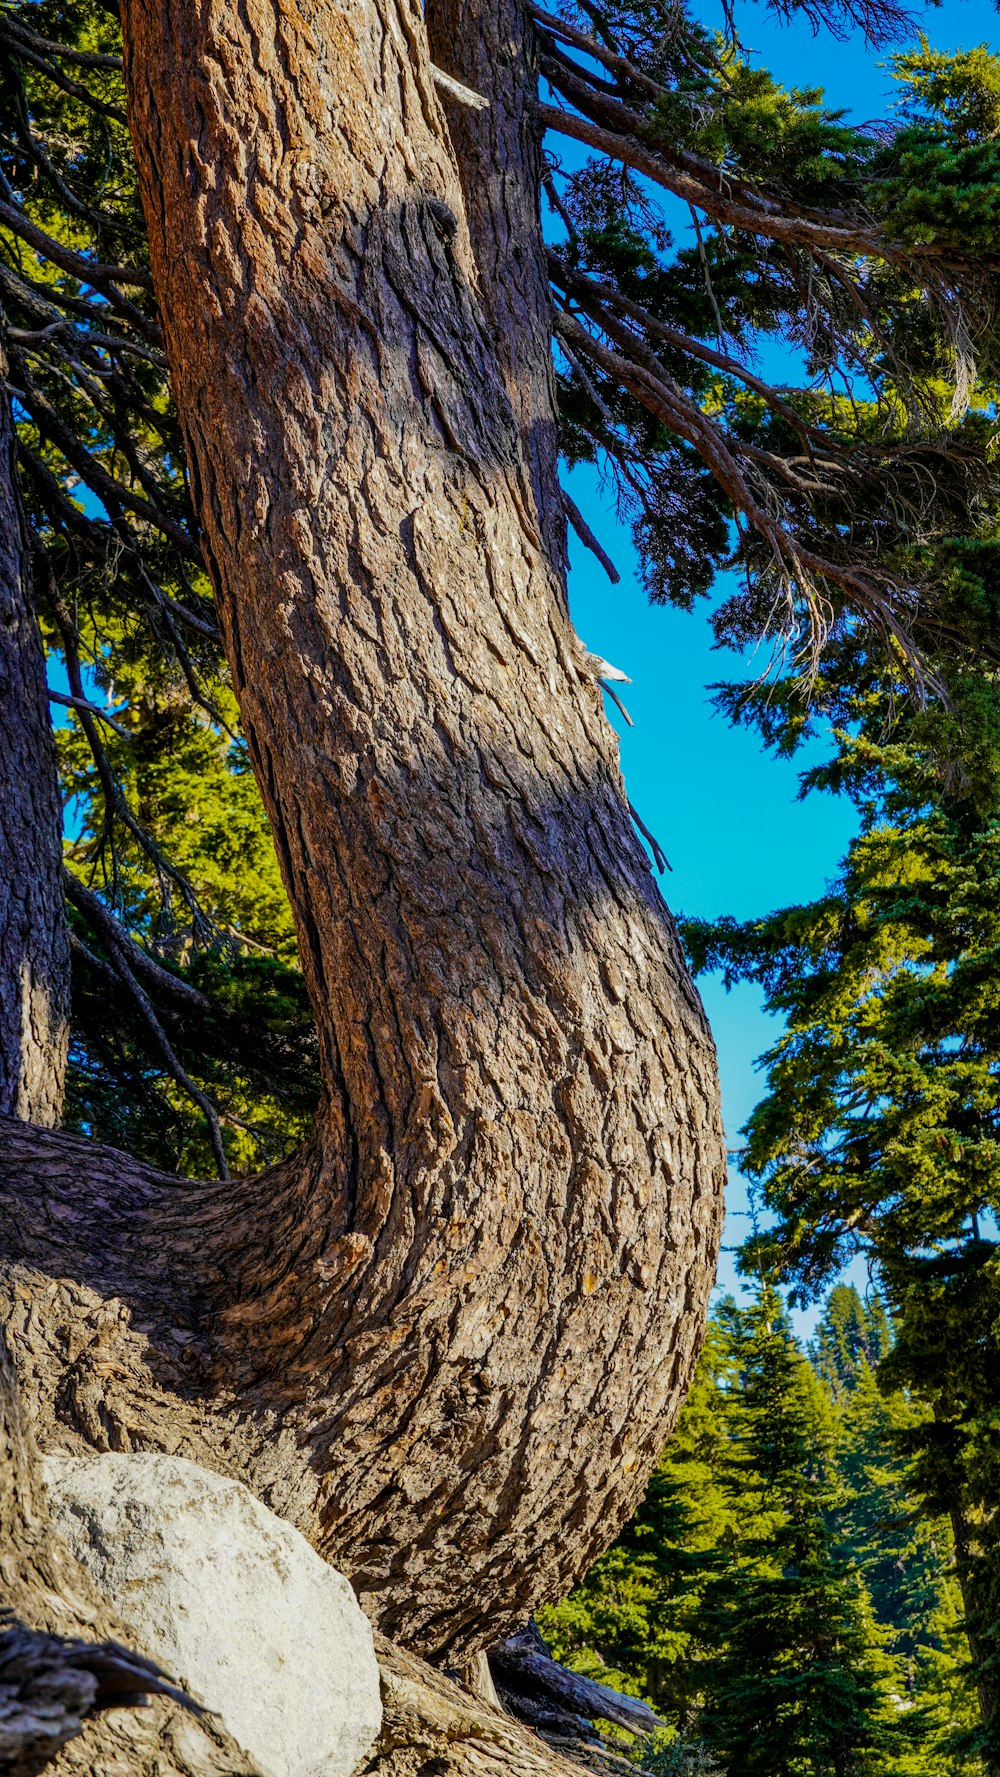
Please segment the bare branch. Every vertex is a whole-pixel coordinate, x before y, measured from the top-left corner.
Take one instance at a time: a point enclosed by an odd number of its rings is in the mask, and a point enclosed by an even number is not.
[[[665,344],[738,380],[759,395],[803,437],[822,437],[820,430],[809,425],[772,385],[760,378],[738,359],[711,347],[656,318],[647,309],[612,286],[569,267],[557,252],[550,249],[547,256],[550,272],[556,282],[575,297],[585,311],[603,325],[612,319],[609,312],[612,306]]]
[[[629,728],[634,726],[634,722],[619,696],[611,684],[600,678],[599,683],[606,694],[612,699]]]
[[[79,658],[79,636],[71,616],[61,598],[49,554],[40,541],[36,540],[34,555],[35,569],[60,633],[71,692],[77,701],[77,712],[91,751],[103,795],[107,820],[117,818],[152,864],[159,879],[164,901],[168,900],[167,883],[174,883],[188,908],[197,932],[212,932],[216,929],[204,913],[188,880],[166,857],[132,811],[116,777],[92,715],[82,706],[87,704]]]
[[[662,875],[665,869],[672,873],[672,867],[658,842],[638,814],[633,804],[629,800],[628,805],[630,815],[638,829],[650,845],[658,872]]]
[[[441,93],[462,105],[474,110],[488,110],[491,102],[432,63],[431,72],[434,83]]]
[[[530,9],[537,25],[542,32],[572,45],[616,75],[623,83],[634,87],[654,100],[665,98],[668,90],[635,65],[630,59],[600,43],[594,38],[563,20],[555,17],[536,4],[531,4]]]
[[[79,51],[40,36],[27,28],[20,19],[14,19],[9,14],[4,17],[2,28],[5,34],[15,41],[24,44],[40,53],[90,68],[121,72],[123,65],[122,58],[118,55]]]
[[[107,104],[98,98],[86,87],[64,74],[31,45],[31,33],[10,30],[10,21],[0,16],[0,42],[5,37],[16,45],[18,58],[35,68],[68,95],[78,100],[94,113],[127,127],[127,116],[121,108]]]
[[[97,894],[70,870],[65,869],[63,879],[66,896],[86,918],[108,944],[120,951],[131,972],[146,981],[161,997],[202,1016],[210,1014],[215,1010],[209,998],[187,982],[165,969],[136,942]]]
[[[67,708],[84,711],[106,723],[113,731],[126,741],[131,741],[134,737],[105,710],[83,698],[61,693],[49,687],[47,693],[49,700]]]
[[[0,223],[5,225],[35,251],[87,287],[99,290],[115,308],[131,321],[142,335],[158,345],[161,341],[158,326],[130,301],[118,286],[127,283],[151,291],[152,283],[150,274],[144,270],[92,261],[68,248],[31,222],[23,213],[5,200],[0,199]]]
[[[793,592],[796,587],[807,609],[812,635],[812,659],[815,664],[829,627],[829,611],[819,589],[824,583],[838,587],[856,611],[863,614],[895,642],[917,682],[923,682],[924,670],[907,629],[893,609],[894,598],[913,604],[889,576],[825,558],[803,544],[776,516],[766,510],[752,491],[735,452],[735,441],[727,439],[696,403],[665,376],[633,362],[594,339],[576,318],[561,312],[556,317],[557,334],[630,391],[636,398],[698,452],[734,505],[770,547],[780,584],[784,586],[790,615],[794,612]]]
[[[570,523],[585,546],[593,553],[604,569],[612,584],[619,584],[620,574],[598,540],[566,490],[562,489],[562,497],[565,510]]]
[[[109,936],[108,943],[112,961],[105,965],[76,935],[70,934],[71,945],[82,954],[91,966],[116,978],[126,990],[140,1014],[149,1032],[153,1047],[171,1076],[202,1113],[208,1126],[210,1142],[219,1177],[228,1181],[230,1174],[223,1145],[218,1114],[214,1105],[189,1076],[177,1057],[149,998],[129,967],[127,954]]]
[[[122,508],[128,509],[160,530],[189,558],[200,566],[203,560],[198,545],[181,524],[158,505],[140,496],[109,474],[64,422],[55,408],[34,382],[22,360],[17,365],[19,383],[15,390],[17,397],[43,434],[49,438],[84,482],[114,517]],[[12,368],[16,362],[12,352]]]

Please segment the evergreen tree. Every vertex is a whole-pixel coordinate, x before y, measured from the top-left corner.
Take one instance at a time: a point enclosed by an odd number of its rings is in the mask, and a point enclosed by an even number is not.
[[[797,1351],[773,1292],[748,1311],[725,1302],[712,1318],[702,1360],[672,1440],[633,1522],[563,1604],[541,1613],[542,1628],[555,1652],[575,1668],[647,1697],[667,1721],[673,1738],[653,1755],[652,1767],[661,1774],[705,1753],[726,1769],[755,1771],[837,1771],[822,1763],[825,1732],[832,1760],[849,1744],[848,1770],[881,1770],[935,1777],[946,1730],[955,1729],[955,1709],[929,1709],[948,1685],[961,1684],[944,1649],[948,1603],[955,1617],[954,1591],[941,1571],[948,1557],[926,1547],[909,1503],[900,1504],[898,1475],[854,1493],[866,1460],[904,1463],[879,1448],[881,1396],[870,1397],[871,1375],[862,1358],[844,1411]],[[895,1562],[913,1546],[924,1566],[900,1583]],[[866,1591],[869,1580],[882,1587],[881,1635]],[[926,1762],[900,1763],[923,1738],[928,1740]],[[760,1747],[745,1751],[759,1728]]]
[[[930,1639],[940,1643],[936,1627],[947,1601],[957,1617],[950,1529],[945,1521],[928,1519],[919,1512],[901,1443],[903,1433],[915,1427],[924,1415],[901,1392],[883,1393],[867,1363],[858,1368],[855,1386],[842,1411],[838,1425],[838,1470],[846,1492],[838,1513],[838,1532],[843,1546],[865,1578],[878,1621],[892,1631],[892,1650],[910,1656]]]
[[[967,1676],[967,1649],[962,1632],[962,1600],[956,1572],[954,1540],[948,1518],[929,1518],[921,1508],[902,1444],[927,1415],[903,1391],[880,1388],[867,1362],[860,1362],[853,1389],[842,1407],[838,1430],[838,1468],[845,1494],[836,1516],[838,1541],[865,1580],[877,1621],[887,1630],[887,1647],[896,1658],[908,1705],[899,1720],[904,1742],[892,1769],[900,1777],[934,1777],[938,1773],[979,1770],[978,1760],[961,1748],[976,1719],[976,1698]]]
[[[704,1620],[717,1651],[708,1671],[701,1733],[720,1755],[730,1777],[856,1777],[883,1772],[899,1739],[892,1689],[894,1676],[859,1572],[837,1550],[833,1525],[842,1497],[835,1463],[835,1421],[828,1396],[789,1334],[776,1293],[766,1286],[750,1309],[730,1311],[737,1368],[729,1409],[728,1488],[736,1513],[732,1543],[717,1556],[717,1570],[704,1598]]]
[[[952,1531],[972,1680],[978,1697],[980,1722],[956,1740],[956,1747],[978,1755],[991,1776],[1000,1770],[1000,1437],[1000,1243],[982,1238],[975,1215],[968,1233],[956,1240],[935,1242],[938,1252],[888,1256],[887,1273],[900,1305],[900,1338],[885,1367],[886,1379],[908,1387],[929,1409],[917,1424],[904,1430],[901,1441],[910,1458],[914,1485],[930,1513],[948,1516]]]
[[[171,654],[107,646],[108,614],[90,604],[78,608],[74,627],[90,666],[90,695],[118,712],[102,748],[137,826],[107,820],[99,765],[79,723],[69,722],[56,732],[62,780],[71,815],[67,852],[74,938],[73,1011],[65,1122],[163,1166],[211,1173],[214,1158],[203,1115],[192,1114],[191,1092],[200,1092],[217,1108],[229,1166],[241,1171],[282,1156],[305,1137],[319,1093],[315,1029],[298,960],[293,926],[264,812],[249,766],[231,687],[215,663],[199,685],[209,709],[197,703]],[[114,969],[114,928],[101,921],[102,906],[113,906],[168,972],[157,1011],[188,1085],[150,1045],[148,1022]],[[186,1004],[170,1004],[170,975],[201,994],[200,1017]],[[88,888],[101,887],[103,903]]]
[[[863,1301],[855,1286],[840,1282],[829,1292],[808,1352],[814,1368],[838,1397],[849,1393],[856,1387],[863,1369],[875,1366],[888,1351],[891,1340],[889,1321],[884,1304],[878,1295]]]
[[[857,802],[862,822],[839,879],[819,902],[746,923],[689,924],[688,937],[697,962],[722,964],[729,979],[758,979],[788,1028],[767,1058],[768,1091],[750,1121],[744,1166],[762,1186],[776,1223],[753,1242],[746,1263],[776,1268],[805,1300],[817,1294],[845,1260],[861,1252],[876,1270],[893,1322],[894,1344],[880,1365],[880,1380],[908,1395],[921,1411],[894,1434],[910,1459],[907,1478],[929,1521],[949,1519],[982,1720],[972,1745],[991,1773],[1000,1770],[998,1690],[1000,1423],[1000,1254],[995,1219],[1000,1199],[1000,1047],[996,959],[1000,951],[1000,719],[995,678],[983,670],[957,681],[952,700],[907,713],[868,686],[852,685],[848,662],[832,698],[849,717],[831,765],[809,775],[813,786],[847,790]],[[968,603],[994,609],[999,586],[995,545],[954,545],[948,570]],[[796,728],[773,709],[766,718],[771,736],[792,744]]]

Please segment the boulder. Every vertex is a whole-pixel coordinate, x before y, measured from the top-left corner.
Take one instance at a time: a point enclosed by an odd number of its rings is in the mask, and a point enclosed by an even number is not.
[[[221,1720],[267,1777],[347,1777],[375,1742],[381,1723],[380,1688],[372,1632],[347,1580],[325,1562],[297,1530],[269,1510],[243,1486],[178,1457],[138,1453],[44,1458],[43,1472],[58,1531],[115,1607],[136,1643]]]

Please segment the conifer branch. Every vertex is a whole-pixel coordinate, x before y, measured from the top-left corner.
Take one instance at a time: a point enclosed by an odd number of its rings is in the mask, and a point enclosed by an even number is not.
[[[810,651],[813,671],[828,634],[833,614],[823,587],[837,586],[857,612],[876,625],[908,661],[915,683],[926,688],[926,671],[908,631],[914,604],[913,590],[897,585],[889,574],[827,559],[805,544],[763,505],[752,490],[738,455],[739,448],[661,371],[659,375],[644,363],[636,363],[599,342],[573,317],[561,311],[555,317],[559,338],[610,376],[695,449],[726,493],[770,548],[774,570],[792,612],[796,590],[803,599],[808,615],[812,639]]]

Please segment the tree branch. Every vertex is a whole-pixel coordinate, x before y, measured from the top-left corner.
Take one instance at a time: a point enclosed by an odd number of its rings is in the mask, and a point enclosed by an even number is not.
[[[562,311],[556,317],[556,333],[631,392],[650,411],[698,452],[734,505],[769,544],[790,605],[793,586],[797,585],[806,605],[813,634],[813,659],[825,638],[829,617],[823,612],[817,589],[825,582],[839,587],[856,610],[868,617],[899,646],[918,684],[927,682],[913,643],[892,607],[894,583],[888,576],[877,577],[851,565],[833,562],[810,549],[761,506],[751,489],[734,451],[735,441],[728,440],[691,398],[668,379],[600,344],[576,319]]]
[[[620,576],[618,571],[566,490],[562,488],[562,497],[567,516],[571,525],[584,545],[593,553],[604,569],[612,584],[619,584]]]

